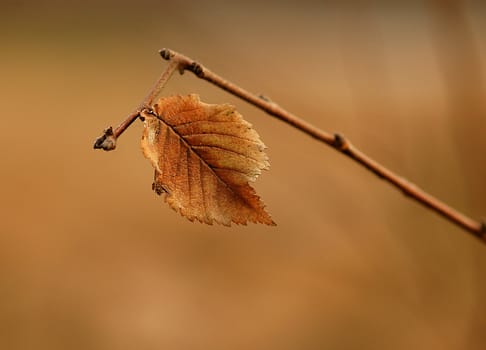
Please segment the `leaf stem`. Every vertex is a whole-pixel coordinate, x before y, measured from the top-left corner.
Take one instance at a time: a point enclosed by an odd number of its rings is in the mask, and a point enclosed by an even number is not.
[[[219,76],[195,61],[181,54],[168,49],[163,49],[158,52],[165,59],[169,61],[169,67],[175,62],[180,71],[187,70],[193,72],[196,76],[209,82],[248,102],[280,120],[300,130],[310,136],[334,148],[360,164],[381,178],[402,191],[405,195],[437,213],[445,218],[486,243],[486,224],[472,219],[456,210],[385,167],[362,152],[341,135],[328,133],[303,120],[263,97],[251,93]]]

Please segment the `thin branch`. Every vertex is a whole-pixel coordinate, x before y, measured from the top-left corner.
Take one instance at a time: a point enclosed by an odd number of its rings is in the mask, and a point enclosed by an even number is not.
[[[394,173],[362,152],[341,135],[328,133],[299,118],[262,96],[255,95],[224,79],[195,61],[183,55],[167,49],[162,49],[159,54],[170,63],[142,103],[114,130],[110,127],[104,130],[103,134],[95,140],[94,148],[107,151],[115,149],[117,139],[140,115],[144,109],[150,110],[155,99],[168,81],[177,68],[181,74],[186,70],[193,72],[197,77],[204,79],[263,110],[267,113],[343,153],[400,190],[406,195],[434,211],[486,243],[486,223],[475,221],[422,190],[412,183]]]
[[[175,71],[176,69],[180,69],[180,64],[176,61],[171,61],[167,67],[141,104],[135,110],[131,112],[123,122],[119,124],[114,131],[111,126],[105,129],[102,135],[95,140],[94,147],[96,149],[102,149],[106,151],[110,151],[116,149],[116,142],[119,136],[139,117],[142,110],[147,108],[150,109],[155,99],[160,93]],[[184,70],[180,70],[181,74]]]
[[[224,79],[195,61],[181,54],[168,49],[162,49],[159,53],[164,59],[168,60],[171,64],[175,62],[180,71],[188,70],[192,72],[198,77],[207,81],[250,103],[282,121],[300,130],[310,136],[330,146],[346,155],[400,190],[407,196],[425,206],[482,240],[486,243],[486,223],[475,221],[422,190],[412,183],[394,173],[362,152],[341,135],[328,133],[299,118],[263,97],[255,95]]]

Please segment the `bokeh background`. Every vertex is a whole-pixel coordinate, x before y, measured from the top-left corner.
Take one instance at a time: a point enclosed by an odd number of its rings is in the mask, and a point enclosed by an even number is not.
[[[179,216],[151,191],[152,169],[140,151],[141,123],[137,122],[123,135],[115,152],[94,151],[91,144],[106,126],[118,124],[143,98],[166,65],[156,51],[166,46],[192,57],[223,76],[256,93],[262,93],[289,110],[327,131],[339,131],[372,157],[475,219],[486,216],[486,3],[482,1],[423,0],[419,1],[208,1],[26,1],[2,0],[0,7],[0,98],[2,111],[0,192],[0,349],[482,349],[486,348],[486,244],[418,205],[342,155],[190,74],[174,76],[163,94],[197,93],[208,103],[232,102],[257,130],[268,147],[272,167],[254,184],[279,226],[215,227],[192,223]]]

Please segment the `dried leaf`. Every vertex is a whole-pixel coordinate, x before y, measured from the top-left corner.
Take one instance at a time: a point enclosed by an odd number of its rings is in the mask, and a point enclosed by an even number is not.
[[[262,170],[269,167],[268,158],[264,152],[265,146],[252,126],[242,118],[233,106],[226,104],[218,105],[202,103],[196,94],[185,96],[176,96],[161,98],[153,107],[153,113],[144,113],[144,130],[141,144],[145,157],[150,160],[155,170],[153,189],[159,195],[164,194],[167,202],[172,208],[192,221],[197,220],[210,225],[214,222],[229,226],[233,222],[240,225],[249,222],[275,225],[270,216],[265,210],[263,203],[248,182],[256,179]]]

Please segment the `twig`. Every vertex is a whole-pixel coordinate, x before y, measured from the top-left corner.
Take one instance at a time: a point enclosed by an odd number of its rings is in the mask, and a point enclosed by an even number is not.
[[[328,133],[297,117],[264,97],[255,95],[224,79],[195,61],[181,54],[168,49],[158,51],[162,57],[170,62],[177,62],[181,69],[193,72],[196,76],[209,82],[250,103],[271,115],[300,130],[312,137],[332,147],[356,161],[381,178],[401,190],[404,194],[436,212],[450,221],[486,242],[486,224],[474,220],[447,205],[410,182],[394,173],[362,152],[341,135]]]
[[[150,109],[153,102],[177,68],[181,74],[186,70],[193,72],[196,76],[209,82],[250,103],[271,115],[300,130],[310,136],[330,146],[346,155],[400,190],[407,196],[434,211],[486,243],[486,223],[475,221],[422,190],[412,183],[394,173],[362,152],[341,135],[328,133],[297,117],[263,96],[257,96],[224,79],[195,61],[181,54],[168,49],[162,49],[159,53],[165,59],[169,61],[169,65],[159,79],[140,106],[131,113],[114,131],[111,127],[107,128],[101,136],[96,139],[94,148],[100,148],[107,151],[112,150],[116,147],[116,140],[139,116],[143,109]]]
[[[167,67],[141,104],[135,110],[131,112],[123,122],[119,124],[114,131],[111,126],[105,129],[102,135],[95,140],[94,147],[96,149],[102,149],[106,151],[110,151],[116,149],[116,142],[119,136],[139,117],[142,110],[146,108],[150,109],[154,101],[177,68],[179,69],[182,75],[183,70],[178,61],[171,61]]]

